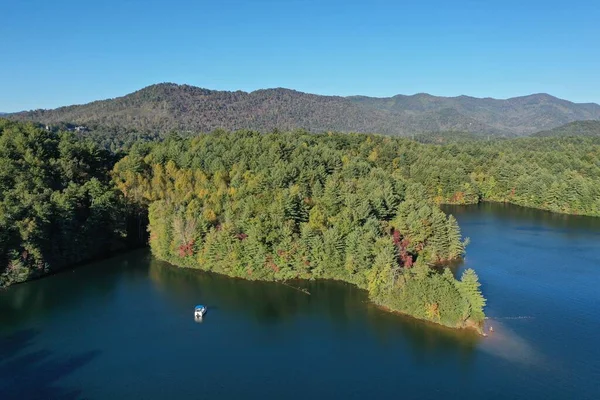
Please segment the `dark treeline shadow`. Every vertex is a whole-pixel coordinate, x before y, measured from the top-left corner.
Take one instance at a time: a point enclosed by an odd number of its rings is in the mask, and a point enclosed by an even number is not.
[[[249,281],[193,269],[179,268],[165,262],[153,259],[150,265],[150,277],[160,290],[164,291],[182,306],[193,303],[194,299],[200,299],[215,313],[223,311],[234,313],[240,318],[249,318],[258,324],[280,324],[300,318],[315,318],[329,320],[336,330],[354,329],[358,326],[366,331],[381,345],[386,346],[402,340],[408,341],[416,359],[442,352],[457,355],[468,364],[481,338],[473,331],[451,329],[380,309],[368,300],[367,292],[345,282],[328,280],[275,282]]]
[[[150,255],[147,250],[143,249],[122,254],[112,258],[71,269],[65,270],[49,277],[31,282],[15,285],[5,289],[0,289],[0,327],[9,327],[38,316],[81,304],[88,296],[108,296],[113,290],[117,282],[121,279],[127,279],[146,278],[148,262],[139,262]]]
[[[476,217],[480,220],[482,216],[489,216],[504,220],[508,220],[532,225],[536,225],[538,229],[552,229],[568,231],[570,232],[580,230],[600,232],[600,218],[594,217],[563,214],[505,203],[485,202],[474,205],[441,205],[442,210],[457,217],[462,224],[460,216],[476,215],[472,212],[475,207],[478,211]]]
[[[62,386],[60,381],[80,368],[86,365],[99,355],[99,351],[89,351],[67,357],[57,355],[48,350],[35,348],[35,339],[40,332],[30,329],[15,332],[7,336],[0,337],[0,392],[2,400],[23,399],[38,399],[42,400],[53,399],[77,399],[82,398],[81,389]]]

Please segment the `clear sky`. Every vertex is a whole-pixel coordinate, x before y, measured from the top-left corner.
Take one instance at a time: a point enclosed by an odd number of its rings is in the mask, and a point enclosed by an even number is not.
[[[0,4],[0,111],[46,108],[120,96],[154,83],[165,82],[184,83],[219,90],[252,90],[271,87],[283,87],[320,94],[386,96],[424,92],[446,96],[465,95],[503,98],[542,92],[578,102],[600,102],[600,0],[561,0],[396,1],[279,0],[229,1],[77,0],[8,0]]]

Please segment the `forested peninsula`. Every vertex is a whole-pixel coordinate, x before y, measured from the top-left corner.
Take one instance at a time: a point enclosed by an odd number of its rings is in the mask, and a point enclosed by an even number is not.
[[[469,269],[457,280],[443,263],[462,257],[468,240],[462,239],[456,219],[441,212],[439,203],[475,203],[481,201],[500,201],[570,214],[600,215],[600,139],[591,137],[531,138],[486,141],[461,139],[440,144],[426,144],[407,139],[365,134],[311,134],[304,131],[263,133],[218,131],[189,138],[173,135],[160,142],[137,141],[123,153],[108,152],[91,141],[67,133],[47,131],[31,123],[18,123],[0,119],[0,286],[20,282],[147,242],[155,256],[179,266],[197,268],[246,279],[285,281],[295,279],[339,279],[366,289],[372,301],[387,308],[451,327],[481,326],[485,302],[476,273]]]

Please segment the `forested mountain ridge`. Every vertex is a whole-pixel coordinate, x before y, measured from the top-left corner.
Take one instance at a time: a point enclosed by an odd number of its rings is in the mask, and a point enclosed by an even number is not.
[[[86,125],[94,130],[105,130],[115,132],[134,132],[164,136],[170,131],[187,132],[208,132],[217,129],[233,130],[246,129],[261,131],[304,129],[314,132],[326,131],[376,133],[395,135],[409,135],[426,132],[458,131],[506,136],[524,135],[557,127],[571,121],[600,119],[600,106],[596,104],[577,104],[545,94],[539,94],[503,100],[463,96],[455,97],[438,97],[426,94],[418,94],[411,96],[398,95],[390,98],[323,96],[279,88],[244,92],[215,91],[192,86],[163,83],[147,87],[122,97],[48,110],[37,110],[11,114],[12,119],[32,121],[48,124],[67,123]]]
[[[600,137],[600,121],[589,120],[587,121],[578,121],[572,122],[550,130],[538,132],[532,135],[538,137],[561,136],[596,136]]]
[[[260,90],[250,93],[242,92],[214,91],[186,85],[164,84],[156,84],[125,96],[113,99],[93,102],[88,104],[64,107],[53,110],[43,110],[14,114],[12,118],[30,120],[43,123],[53,123],[66,122],[96,126],[165,133],[170,131],[185,132],[208,132],[217,129],[233,130],[242,129],[255,129],[260,131],[285,130],[300,128],[317,131],[325,131],[339,128],[344,131],[358,130],[363,131],[377,131],[380,127],[375,120],[386,120],[385,113],[372,113],[339,97],[313,95],[286,89],[276,89]]]
[[[418,94],[411,96],[399,95],[389,98],[355,97],[350,98],[355,102],[377,110],[387,110],[393,112],[416,113],[439,113],[443,110],[451,110],[458,115],[486,124],[490,128],[478,131],[487,133],[501,132],[507,134],[524,135],[533,133],[539,130],[552,128],[572,121],[590,119],[600,119],[600,105],[592,103],[577,104],[542,93],[502,100],[490,98],[477,98],[468,96],[448,97],[439,97],[426,94]],[[469,126],[465,131],[477,133],[478,129]]]

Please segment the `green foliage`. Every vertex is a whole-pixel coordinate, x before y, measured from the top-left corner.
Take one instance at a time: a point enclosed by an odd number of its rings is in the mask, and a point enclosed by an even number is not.
[[[126,245],[127,221],[129,215],[119,192],[113,188],[109,172],[116,160],[110,154],[85,141],[78,141],[70,134],[49,132],[38,128],[32,124],[15,123],[0,119],[0,244],[0,286],[24,281],[67,266],[107,254]]]
[[[474,270],[468,268],[462,275],[458,288],[464,298],[468,301],[469,307],[469,317],[478,322],[483,320],[485,316],[484,315],[483,309],[486,303],[486,300],[481,293],[479,280]]]
[[[186,140],[175,137],[141,151],[132,152],[114,166],[115,182],[127,198],[149,207],[150,246],[156,256],[178,265],[198,268],[249,279],[283,280],[301,278],[322,278],[345,280],[366,289],[375,302],[426,319],[454,327],[463,326],[469,317],[468,302],[458,290],[458,281],[433,272],[429,265],[461,257],[465,248],[456,220],[445,215],[431,200],[424,186],[402,177],[394,166],[393,160],[400,142],[376,136],[329,134],[274,133],[265,135],[251,132],[218,132]]]
[[[0,286],[7,286],[16,283],[20,283],[26,281],[30,277],[31,271],[20,259],[17,258],[10,261],[0,276]]]
[[[481,140],[459,135],[443,142],[431,137],[430,144],[373,135],[293,132],[264,134],[246,131],[231,133],[220,131],[186,140],[172,133],[163,143],[127,143],[128,154],[115,164],[117,156],[75,136],[0,119],[0,285],[20,282],[72,264],[109,253],[131,243],[132,231],[142,226],[146,209],[149,219],[150,246],[156,256],[178,265],[192,266],[247,279],[285,280],[299,278],[328,278],[348,281],[368,290],[373,301],[399,311],[450,326],[462,326],[483,321],[485,303],[476,274],[467,269],[459,282],[449,272],[437,273],[430,266],[461,257],[469,240],[463,240],[456,220],[439,209],[441,203],[474,203],[482,200],[506,202],[558,212],[600,216],[600,142],[594,137],[536,138],[505,140]]]
[[[444,276],[438,273],[430,273],[426,278],[418,279],[407,279],[403,285],[401,290],[392,292],[386,297],[380,300],[383,304],[421,319],[425,319],[440,323],[444,325],[455,327],[459,327],[464,325],[468,319],[466,311],[467,307],[467,302],[456,287],[453,276],[451,281]]]
[[[600,121],[596,120],[585,120],[581,121],[575,121],[549,130],[536,133],[531,136],[542,137],[548,137],[555,136],[559,137],[572,136],[591,136],[600,137]]]
[[[156,256],[176,263],[249,279],[331,278],[345,280],[368,290],[374,302],[449,326],[463,326],[467,320],[482,322],[485,303],[476,274],[468,270],[459,282],[447,274],[434,273],[429,266],[461,257],[466,247],[456,220],[440,211],[439,203],[473,203],[483,200],[507,202],[564,213],[600,215],[600,143],[597,138],[536,138],[505,140],[473,140],[463,137],[438,145],[373,135],[288,133],[218,132],[187,139],[172,134],[162,143],[135,143],[111,171],[117,157],[89,142],[77,140],[72,134],[57,133],[37,127],[0,120],[0,284],[22,281],[62,267],[108,253],[126,245],[133,227],[141,227],[146,209],[149,216],[150,245]]]
[[[523,138],[507,140],[467,140],[440,145],[420,144],[403,140],[397,140],[385,145],[393,148],[392,152],[399,154],[394,160],[402,177],[410,181],[420,183],[426,191],[421,197],[432,198],[437,204],[472,204],[481,201],[505,202],[559,213],[600,216],[600,140],[596,137],[544,137],[540,138]]]

